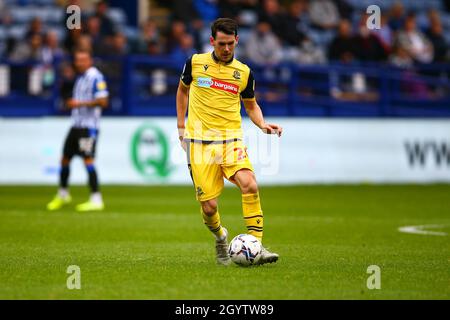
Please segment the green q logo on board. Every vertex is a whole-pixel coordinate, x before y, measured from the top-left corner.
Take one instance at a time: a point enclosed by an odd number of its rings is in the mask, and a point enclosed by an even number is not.
[[[144,178],[165,178],[171,173],[171,169],[169,166],[169,145],[167,137],[161,129],[155,126],[147,124],[144,124],[136,130],[132,138],[131,145],[131,156],[134,167]]]

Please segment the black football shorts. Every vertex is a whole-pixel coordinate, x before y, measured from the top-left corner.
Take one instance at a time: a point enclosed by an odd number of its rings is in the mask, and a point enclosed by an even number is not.
[[[99,133],[97,129],[83,128],[78,128],[72,127],[69,132],[66,138],[63,149],[63,154],[65,158],[71,159],[74,155],[78,155],[84,158],[95,158],[96,145],[98,136]]]

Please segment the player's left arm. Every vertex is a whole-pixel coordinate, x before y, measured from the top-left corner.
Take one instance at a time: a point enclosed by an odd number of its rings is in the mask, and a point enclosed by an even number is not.
[[[107,108],[109,104],[109,94],[106,82],[102,76],[94,80],[93,86],[93,93],[94,99],[89,101],[82,101],[76,100],[72,98],[67,101],[67,105],[69,108],[88,107],[95,107],[99,106],[102,108]]]
[[[254,124],[261,129],[264,133],[269,134],[276,134],[280,137],[283,131],[282,127],[276,124],[266,123],[264,119],[262,111],[256,100],[254,91],[255,83],[253,74],[250,70],[246,88],[241,92],[241,97],[243,101],[246,111],[248,115]]]
[[[249,117],[255,125],[261,129],[264,133],[269,134],[276,134],[280,137],[283,131],[282,127],[277,124],[269,123],[265,122],[262,111],[255,99],[244,99],[243,101],[245,109]]]
[[[82,101],[76,100],[72,98],[67,101],[67,105],[69,108],[88,107],[95,107],[99,106],[103,108],[107,108],[109,104],[109,100],[107,96],[103,98],[99,98],[89,101]]]

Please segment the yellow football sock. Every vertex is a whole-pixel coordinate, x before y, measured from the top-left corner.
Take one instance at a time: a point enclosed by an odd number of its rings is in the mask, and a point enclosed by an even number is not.
[[[202,209],[201,210],[201,211],[204,223],[207,227],[216,237],[217,238],[222,238],[225,234],[223,227],[221,225],[220,220],[220,216],[218,210],[214,215],[210,216],[209,216],[204,213]]]
[[[246,226],[248,230],[248,233],[254,236],[261,241],[263,236],[263,213],[261,208],[259,194],[255,193],[253,194],[242,194],[242,200],[243,214]]]

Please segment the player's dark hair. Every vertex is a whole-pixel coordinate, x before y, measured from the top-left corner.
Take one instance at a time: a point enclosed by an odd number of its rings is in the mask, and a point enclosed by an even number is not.
[[[216,20],[215,20],[211,26],[211,34],[214,39],[216,38],[216,35],[218,31],[222,32],[228,35],[232,35],[237,36],[238,32],[237,29],[238,25],[236,21],[232,19],[228,18],[220,18]]]

